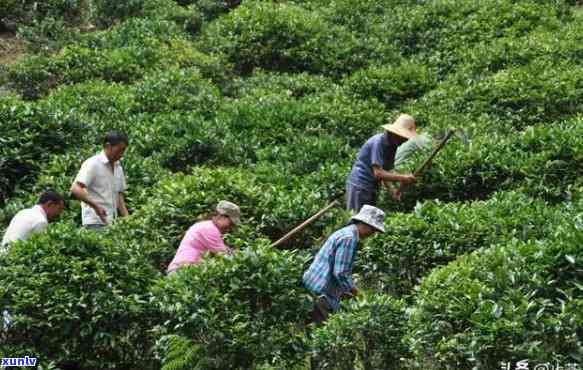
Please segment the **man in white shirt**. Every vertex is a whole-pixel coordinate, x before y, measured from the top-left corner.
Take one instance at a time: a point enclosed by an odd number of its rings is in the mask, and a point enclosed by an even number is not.
[[[9,244],[16,241],[28,239],[32,234],[40,232],[47,228],[49,222],[57,219],[64,209],[64,198],[59,194],[52,191],[42,193],[37,204],[31,208],[25,209],[18,212],[12,219],[5,233],[0,246],[0,254],[7,253]],[[0,319],[0,335],[3,330],[7,330],[11,325],[11,316],[7,310],[3,310]]]
[[[0,249],[0,253],[7,251],[8,244],[18,240],[24,240],[28,238],[33,234],[41,231],[47,228],[49,222],[57,219],[64,209],[64,198],[59,194],[52,191],[47,191],[42,194],[39,199],[38,204],[33,207],[19,211],[12,219],[3,237]]]
[[[125,134],[117,132],[109,132],[104,139],[102,152],[88,159],[83,163],[79,172],[71,187],[71,193],[74,197],[82,202],[82,222],[84,227],[94,230],[101,230],[119,216],[124,217],[128,215],[123,193],[126,189],[125,176],[120,161],[128,145],[128,138]]]

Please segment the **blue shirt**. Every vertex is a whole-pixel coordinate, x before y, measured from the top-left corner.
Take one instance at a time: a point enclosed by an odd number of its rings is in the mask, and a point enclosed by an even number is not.
[[[303,276],[303,280],[305,287],[313,293],[319,296],[324,295],[334,311],[338,310],[340,305],[340,298],[343,293],[350,292],[354,286],[352,278],[352,270],[356,254],[359,239],[356,225],[350,225],[337,231],[330,236],[318,252],[313,262]]]
[[[390,144],[385,133],[380,133],[369,138],[365,144],[361,148],[353,165],[351,173],[348,180],[351,184],[365,190],[376,191],[378,186],[378,181],[374,176],[373,165],[377,165],[388,172],[393,169],[397,147]]]

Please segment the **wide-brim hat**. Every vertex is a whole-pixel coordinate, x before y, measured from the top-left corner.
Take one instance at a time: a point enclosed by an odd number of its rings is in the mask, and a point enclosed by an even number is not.
[[[384,220],[385,216],[385,212],[378,208],[370,205],[364,205],[361,209],[358,214],[352,217],[352,221],[359,221],[364,223],[381,232],[385,233]]]
[[[224,215],[228,217],[232,220],[235,225],[240,225],[241,221],[240,220],[240,214],[241,214],[239,206],[229,201],[222,200],[217,204],[216,210],[219,214]]]
[[[413,139],[417,137],[416,126],[415,119],[411,116],[407,114],[401,114],[392,124],[388,124],[381,126],[386,130],[404,138],[409,139]]]

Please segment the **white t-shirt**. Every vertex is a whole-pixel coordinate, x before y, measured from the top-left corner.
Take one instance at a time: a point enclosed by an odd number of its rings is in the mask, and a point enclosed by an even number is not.
[[[12,219],[6,231],[1,244],[0,253],[5,252],[9,243],[19,240],[24,240],[30,237],[34,233],[44,230],[48,225],[48,221],[47,216],[43,208],[39,205],[35,205],[34,207],[19,211]]]
[[[102,152],[88,159],[83,163],[75,181],[84,184],[91,200],[105,209],[107,213],[107,224],[111,223],[117,216],[118,202],[118,195],[126,190],[126,185],[124,173],[121,165],[119,161],[115,163],[113,171],[105,154]],[[82,221],[83,225],[104,224],[94,210],[88,205],[82,202]]]

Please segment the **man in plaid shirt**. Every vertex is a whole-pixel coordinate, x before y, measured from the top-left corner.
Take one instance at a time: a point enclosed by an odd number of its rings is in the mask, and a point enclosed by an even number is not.
[[[384,232],[384,211],[369,205],[364,205],[358,214],[351,219],[351,224],[333,233],[318,252],[313,262],[303,276],[303,280],[305,287],[318,297],[315,304],[312,320],[318,323],[325,321],[330,311],[335,312],[340,308],[340,299],[357,295],[358,291],[355,286],[351,275],[359,241],[363,240],[378,231]]]

